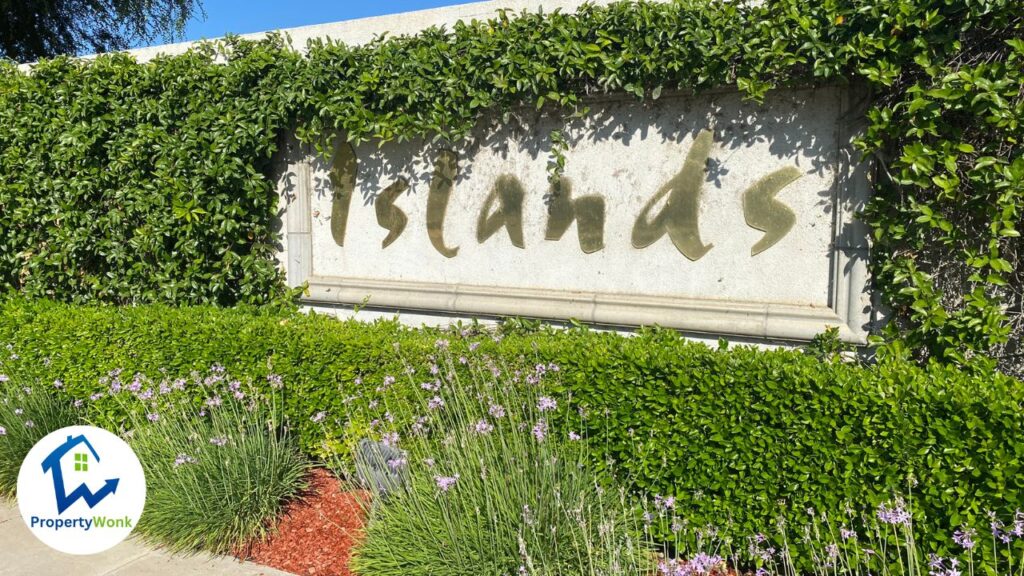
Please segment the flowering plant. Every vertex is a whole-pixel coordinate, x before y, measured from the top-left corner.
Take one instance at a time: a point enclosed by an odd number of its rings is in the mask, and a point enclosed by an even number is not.
[[[557,375],[559,367],[549,364],[528,366],[509,364],[471,349],[467,356],[454,357],[446,340],[438,340],[434,357],[427,365],[406,370],[408,378],[424,380],[415,387],[421,394],[411,402],[385,388],[374,401],[373,429],[387,443],[402,447],[409,456],[400,464],[408,469],[408,486],[379,500],[370,510],[366,540],[356,553],[352,566],[358,573],[379,576],[439,576],[459,574],[572,575],[596,574],[619,575],[653,574],[654,560],[637,538],[639,531],[623,492],[602,485],[587,461],[585,441],[580,434],[555,427],[557,413],[561,405],[540,383]],[[461,376],[455,366],[468,367],[468,377]]]

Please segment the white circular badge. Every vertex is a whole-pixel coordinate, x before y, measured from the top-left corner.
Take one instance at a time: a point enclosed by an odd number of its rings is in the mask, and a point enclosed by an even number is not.
[[[119,437],[103,429],[86,426],[72,426],[49,434],[34,446],[22,464],[18,478],[17,499],[23,519],[33,534],[46,545],[64,553],[80,555],[96,554],[108,550],[122,541],[131,533],[143,512],[146,490],[143,469],[131,448]]]

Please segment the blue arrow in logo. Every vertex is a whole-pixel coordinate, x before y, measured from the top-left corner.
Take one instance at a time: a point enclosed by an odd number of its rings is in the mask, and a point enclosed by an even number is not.
[[[80,444],[84,444],[92,454],[96,461],[100,461],[98,454],[83,434],[76,437],[68,436],[67,441],[52,452],[44,459],[42,466],[44,473],[50,472],[53,479],[58,515],[62,513],[80,499],[84,500],[91,509],[109,495],[115,493],[119,482],[118,478],[108,479],[103,487],[94,494],[84,482],[70,494],[66,493],[60,461],[66,454]]]

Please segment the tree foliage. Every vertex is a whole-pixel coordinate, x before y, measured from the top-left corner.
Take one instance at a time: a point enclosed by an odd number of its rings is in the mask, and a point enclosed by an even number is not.
[[[162,38],[170,40],[180,34],[189,18],[202,7],[199,0],[0,0],[0,56],[23,62],[65,54],[100,53],[126,49],[138,44]]]

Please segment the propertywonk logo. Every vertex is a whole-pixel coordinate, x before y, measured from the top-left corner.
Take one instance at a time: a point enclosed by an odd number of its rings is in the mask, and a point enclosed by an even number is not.
[[[145,501],[145,479],[141,465],[131,448],[117,436],[103,429],[85,426],[72,426],[49,434],[34,446],[21,466],[18,480],[17,497],[22,517],[33,534],[50,547],[67,554],[86,555],[100,553],[120,543],[132,532],[142,513]]]

